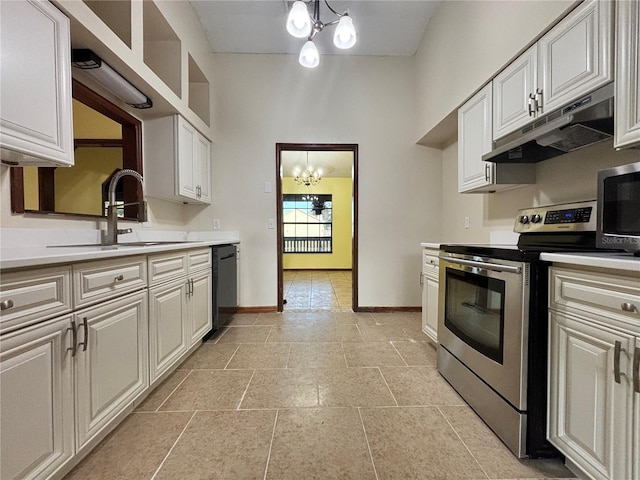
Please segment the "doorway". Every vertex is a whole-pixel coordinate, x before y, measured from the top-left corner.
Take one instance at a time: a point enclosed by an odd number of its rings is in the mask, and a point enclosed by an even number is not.
[[[350,269],[351,273],[351,309],[358,312],[358,153],[358,144],[310,144],[276,143],[276,173],[277,251],[277,276],[278,280],[277,291],[278,298],[277,311],[282,312],[284,308],[284,272],[285,238],[287,239],[287,249],[290,253],[297,245],[304,245],[308,239],[297,239],[293,244],[290,237],[285,237],[284,219],[284,208],[285,194],[290,195],[283,191],[285,177],[292,177],[294,173],[285,171],[285,167],[290,170],[290,158],[297,158],[300,167],[305,167],[308,159],[312,161],[308,164],[313,167],[313,162],[323,157],[331,157],[332,152],[335,157],[349,158],[348,165],[340,164],[340,170],[348,169],[351,173],[344,176],[350,176],[350,232],[346,233],[350,236],[349,246],[351,255]],[[320,192],[316,186],[314,191],[319,193],[313,194],[311,188],[308,195],[304,195],[299,189],[297,197],[292,196],[286,201],[320,202],[315,205],[310,204],[310,210],[315,211],[317,218],[321,217],[320,212],[324,212],[325,207],[332,205],[332,198],[328,197],[326,192]],[[331,243],[334,238],[328,239],[324,237],[315,239],[314,249],[328,253],[327,248],[332,248]],[[318,220],[322,225],[313,228],[323,228],[325,232],[333,228],[331,221],[327,221],[328,216],[325,212],[324,221]],[[326,170],[323,174],[323,179],[329,178],[336,167],[332,165],[325,165]],[[294,178],[287,178],[286,182],[290,182]]]

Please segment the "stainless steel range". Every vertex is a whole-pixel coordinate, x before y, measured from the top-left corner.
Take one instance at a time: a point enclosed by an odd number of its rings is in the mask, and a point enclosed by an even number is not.
[[[539,259],[540,252],[595,250],[596,201],[589,201],[519,210],[514,229],[520,236],[516,246],[476,245],[441,245],[438,342],[438,370],[518,457],[546,457],[558,454],[546,440],[547,332],[547,264]]]

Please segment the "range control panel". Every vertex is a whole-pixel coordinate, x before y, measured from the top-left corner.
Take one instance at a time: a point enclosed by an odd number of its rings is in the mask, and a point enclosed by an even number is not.
[[[545,206],[528,208],[519,210],[515,221],[514,232],[518,233],[557,232],[569,231],[580,232],[596,231],[596,200],[590,201]]]

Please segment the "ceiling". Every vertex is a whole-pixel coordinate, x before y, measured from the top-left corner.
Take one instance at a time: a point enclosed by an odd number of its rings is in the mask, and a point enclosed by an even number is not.
[[[308,151],[309,165],[316,169],[322,169],[322,176],[329,178],[352,178],[353,152],[349,151]],[[296,167],[303,168],[306,166],[307,158],[307,151],[281,151],[281,158],[283,177],[293,177],[293,172]]]
[[[349,9],[359,40],[353,48],[345,51],[337,49],[332,43],[333,26],[327,27],[315,37],[314,41],[321,54],[377,55],[410,56],[415,53],[422,39],[427,23],[442,0],[329,0],[329,5],[340,14]],[[291,37],[284,27],[290,4],[285,0],[190,0],[202,23],[214,53],[279,53],[298,54],[305,40]],[[321,0],[320,9],[320,20],[327,23],[336,17]],[[313,12],[313,6],[308,6],[309,11]]]

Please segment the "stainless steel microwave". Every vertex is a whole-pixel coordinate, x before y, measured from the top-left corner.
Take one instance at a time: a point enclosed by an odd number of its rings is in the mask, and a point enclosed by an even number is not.
[[[597,221],[596,244],[598,248],[621,249],[640,255],[640,162],[615,167],[598,172]]]

